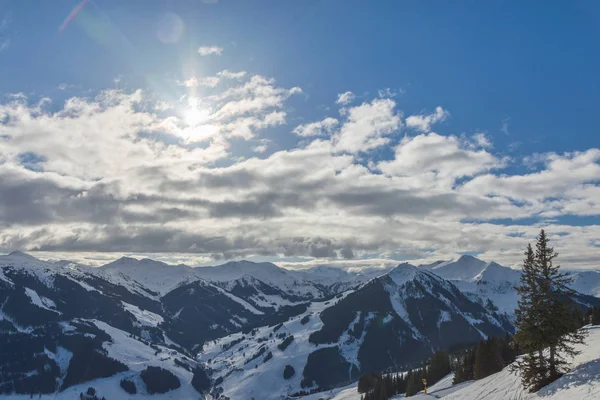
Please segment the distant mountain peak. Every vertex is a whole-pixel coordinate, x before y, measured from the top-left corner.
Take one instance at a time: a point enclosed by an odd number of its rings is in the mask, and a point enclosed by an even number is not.
[[[32,256],[21,251],[16,250],[18,251],[9,252],[8,256],[12,257],[27,258],[25,259],[37,260],[39,261],[36,257]]]
[[[411,264],[407,263],[400,264],[389,272],[388,275],[394,282],[396,285],[400,286],[411,280],[415,279],[419,274],[424,273],[424,271]]]

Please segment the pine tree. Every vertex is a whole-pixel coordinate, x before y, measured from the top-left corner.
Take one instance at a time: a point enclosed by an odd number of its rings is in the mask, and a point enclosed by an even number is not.
[[[533,392],[561,376],[566,370],[567,363],[565,357],[577,354],[572,345],[583,342],[583,332],[578,330],[579,324],[572,298],[574,291],[567,286],[570,281],[569,275],[559,272],[559,266],[554,266],[553,261],[558,255],[548,244],[549,240],[542,229],[537,240],[535,254],[530,244],[526,250],[522,276],[517,290],[521,297],[515,312],[517,331],[515,339],[519,347],[525,354],[515,367],[520,371],[524,387]],[[545,348],[549,349],[548,354],[543,353]]]

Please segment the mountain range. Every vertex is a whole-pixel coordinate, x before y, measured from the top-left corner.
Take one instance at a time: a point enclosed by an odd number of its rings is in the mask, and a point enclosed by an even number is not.
[[[325,389],[355,381],[360,374],[392,368],[396,370],[419,363],[437,349],[461,348],[486,337],[513,333],[512,319],[517,297],[514,287],[519,281],[520,271],[467,256],[420,266],[401,264],[393,268],[345,269],[323,266],[299,270],[284,269],[273,264],[236,261],[213,267],[174,266],[148,259],[123,258],[100,267],[88,267],[67,261],[47,262],[17,251],[0,258],[0,343],[4,343],[0,371],[0,394],[40,393],[72,399],[90,385],[108,399],[127,396],[119,386],[121,379],[133,382],[139,394],[151,393],[143,377],[146,367],[160,367],[174,375],[181,385],[164,395],[197,399],[199,390],[226,399],[256,398],[283,399],[290,395]],[[584,307],[600,304],[600,272],[590,270],[573,272],[573,286],[578,292],[576,300]],[[208,383],[200,390],[197,383],[204,374]]]

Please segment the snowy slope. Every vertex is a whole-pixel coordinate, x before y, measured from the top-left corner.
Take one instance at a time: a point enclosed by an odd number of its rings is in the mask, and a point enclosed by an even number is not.
[[[171,265],[149,259],[144,259],[140,260],[128,257],[122,257],[122,258],[98,268],[91,268],[92,272],[109,280],[123,284],[131,285],[131,279],[154,292],[163,295],[178,286],[183,282],[189,282],[201,278],[195,272],[194,268],[184,265]]]
[[[488,301],[493,302],[493,309],[512,317],[516,308],[519,297],[515,289],[514,289],[519,283],[521,272],[492,262],[487,265],[485,269],[471,279],[465,280],[456,280],[452,282],[464,292],[471,294],[483,305],[489,307]]]
[[[473,383],[457,391],[441,398],[449,400],[526,400],[534,399],[555,400],[595,400],[600,398],[600,326],[587,328],[589,334],[584,344],[576,346],[582,353],[575,357],[572,363],[573,370],[536,393],[528,393],[522,389],[519,376],[511,372],[506,368],[498,373]]]
[[[276,326],[265,326],[248,333],[238,333],[207,343],[197,359],[213,370],[212,380],[223,378],[223,394],[233,399],[244,399],[252,397],[259,399],[285,399],[287,395],[301,390],[302,371],[311,352],[324,346],[316,346],[308,341],[311,334],[320,329],[323,324],[319,317],[321,311],[332,304],[328,302],[314,302],[305,313]],[[295,375],[288,380],[283,379],[283,372],[286,365],[291,365],[295,370]],[[278,347],[283,341],[282,335],[294,337],[292,343],[283,350]],[[308,320],[303,325],[302,320],[308,316]],[[266,356],[270,353],[271,357]]]
[[[576,272],[572,273],[573,281],[571,287],[575,290],[581,293],[586,294],[593,296],[600,297],[600,271],[593,270],[595,271],[584,271]]]
[[[529,393],[522,388],[519,376],[507,368],[484,379],[466,382],[452,386],[452,373],[429,388],[427,396],[421,392],[410,398],[416,400],[431,400],[435,399],[454,400],[581,400],[595,400],[600,399],[600,326],[586,327],[588,334],[584,344],[576,346],[582,353],[573,359],[571,371],[551,384],[543,388],[536,393]],[[360,395],[355,384],[342,388],[302,397],[301,400],[360,400]],[[403,398],[402,394],[391,399]]]
[[[111,341],[105,342],[103,346],[110,357],[117,359],[127,365],[129,371],[122,372],[107,378],[97,379],[69,387],[65,390],[58,393],[35,395],[35,398],[47,399],[66,400],[78,399],[81,392],[85,392],[88,387],[94,387],[99,397],[103,396],[110,400],[119,399],[131,399],[148,397],[144,383],[138,374],[148,366],[157,366],[167,369],[179,378],[182,387],[164,394],[155,394],[150,397],[157,400],[168,399],[200,399],[204,398],[191,386],[192,373],[175,363],[175,358],[193,368],[197,362],[172,349],[162,346],[156,346],[157,350],[133,338],[127,333],[98,320],[90,320],[94,325],[111,336]],[[128,395],[120,386],[120,382],[123,378],[132,380],[137,388],[137,395]],[[29,399],[30,395],[12,395],[0,395],[0,398],[21,399]],[[62,358],[62,369],[67,370],[71,354],[65,354]]]
[[[470,280],[478,274],[483,271],[487,264],[483,261],[469,255],[464,255],[458,258],[443,262],[439,262],[421,267],[430,270],[437,275],[445,279],[454,280]]]
[[[200,267],[196,268],[195,272],[199,277],[212,282],[228,282],[237,280],[246,275],[251,276],[268,285],[279,289],[291,295],[303,299],[320,299],[326,294],[324,289],[319,285],[307,280],[293,272],[277,266],[271,263],[256,263],[248,261],[234,261],[213,267]]]
[[[327,287],[331,293],[337,293],[354,288],[374,278],[388,273],[394,266],[378,267],[371,267],[367,266],[362,268],[352,267],[335,267],[323,265],[293,271],[291,271],[309,281]]]

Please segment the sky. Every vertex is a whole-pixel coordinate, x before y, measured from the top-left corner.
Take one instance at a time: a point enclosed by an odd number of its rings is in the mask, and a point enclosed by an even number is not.
[[[21,250],[43,258],[66,259],[96,265],[127,255],[193,265],[216,264],[235,259],[266,260],[289,266],[321,264],[348,266],[391,264],[407,260],[425,262],[468,254],[506,265],[519,264],[526,246],[544,227],[565,268],[600,268],[600,137],[597,125],[600,89],[600,3],[593,1],[537,2],[298,0],[281,1],[189,0],[172,1],[56,0],[44,2],[1,0],[0,5],[0,253]]]

